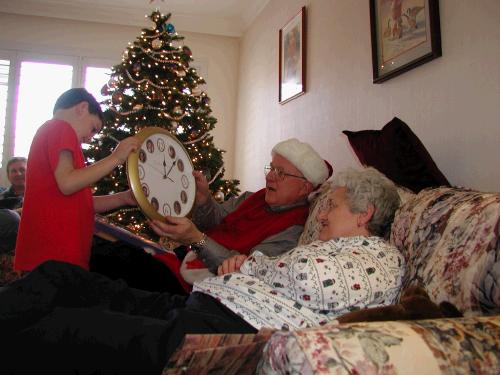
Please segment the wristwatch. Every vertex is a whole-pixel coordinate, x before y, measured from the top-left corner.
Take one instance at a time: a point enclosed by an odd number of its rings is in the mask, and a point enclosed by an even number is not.
[[[198,241],[191,244],[190,246],[193,251],[197,254],[198,254],[201,249],[207,244],[207,236],[204,232],[203,235],[202,239]]]

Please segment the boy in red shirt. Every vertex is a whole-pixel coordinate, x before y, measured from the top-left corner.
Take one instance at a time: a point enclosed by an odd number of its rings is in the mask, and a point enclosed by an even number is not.
[[[15,252],[14,269],[28,271],[49,259],[58,260],[88,268],[94,224],[94,214],[110,210],[125,205],[137,205],[130,190],[107,196],[92,196],[90,185],[107,175],[117,166],[125,162],[130,152],[137,150],[140,146],[140,141],[134,137],[125,138],[109,156],[86,167],[80,143],[88,142],[103,126],[103,113],[96,99],[83,88],[73,88],[63,93],[55,103],[52,119],[43,124],[38,130],[32,142],[28,159],[26,178],[26,188],[22,215]]]

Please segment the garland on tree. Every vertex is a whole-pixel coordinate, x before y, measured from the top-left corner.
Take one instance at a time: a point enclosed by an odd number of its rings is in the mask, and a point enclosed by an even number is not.
[[[114,66],[108,83],[103,86],[101,92],[106,98],[102,103],[104,107],[105,124],[101,132],[84,152],[88,162],[94,162],[103,158],[110,154],[116,145],[116,140],[121,140],[135,134],[144,127],[155,126],[166,129],[181,141],[190,155],[195,169],[203,171],[209,182],[210,188],[217,200],[221,201],[239,193],[239,180],[224,180],[223,150],[215,148],[210,131],[214,129],[217,120],[211,114],[210,99],[200,86],[206,82],[189,63],[193,61],[191,49],[182,43],[184,38],[177,33],[173,24],[169,22],[171,14],[163,15],[156,9],[149,17],[155,25],[150,29],[143,29],[140,36],[126,48],[120,64]],[[125,208],[106,215],[111,222],[123,226],[135,233],[156,240],[156,236],[146,224],[146,219],[138,208]],[[94,194],[108,194],[128,189],[128,184],[125,167],[121,166],[94,185]]]

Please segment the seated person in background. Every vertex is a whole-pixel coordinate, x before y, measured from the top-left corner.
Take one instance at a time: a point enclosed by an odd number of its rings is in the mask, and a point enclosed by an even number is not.
[[[206,178],[201,172],[194,172],[197,188],[193,221],[186,218],[166,217],[167,223],[155,220],[150,224],[158,235],[167,237],[183,245],[189,246],[195,252],[187,255],[183,265],[183,275],[191,282],[214,274],[222,261],[236,254],[251,254],[257,247],[264,255],[275,256],[283,253],[296,246],[308,215],[308,195],[331,175],[331,166],[308,144],[293,138],[277,143],[272,150],[272,160],[269,166],[265,167],[266,187],[255,193],[248,192],[220,204],[212,198]],[[207,271],[199,273],[204,267],[208,267]],[[181,264],[174,262],[177,269]],[[200,260],[195,261],[196,255]],[[159,259],[165,258],[160,255]]]
[[[266,187],[255,193],[248,192],[220,204],[212,198],[206,178],[200,171],[193,172],[196,183],[196,194],[193,221],[187,218],[167,217],[167,224],[156,220],[150,224],[159,236],[166,236],[182,245],[174,253],[156,254],[152,256],[141,249],[115,244],[108,246],[97,246],[93,248],[90,269],[114,279],[121,278],[133,287],[153,291],[168,291],[172,293],[183,294],[190,290],[192,282],[214,275],[222,260],[237,254],[251,254],[257,246],[262,253],[271,256],[282,254],[296,246],[309,212],[308,195],[328,178],[331,172],[331,167],[309,144],[301,142],[296,139],[289,139],[277,144],[272,150],[272,160],[270,165],[265,168],[266,178]],[[190,247],[196,252],[189,252],[181,266],[183,256]],[[196,253],[202,261],[196,259]]]
[[[20,219],[20,215],[25,189],[25,173],[27,160],[23,157],[14,157],[8,160],[6,167],[7,177],[12,186],[0,193],[0,254],[13,253],[15,246]]]
[[[32,141],[28,159],[26,192],[15,252],[14,269],[28,271],[47,260],[56,259],[88,268],[95,212],[103,212],[125,205],[136,205],[131,191],[122,192],[113,195],[93,197],[90,185],[107,175],[117,166],[124,163],[130,152],[140,147],[139,139],[132,137],[122,140],[110,156],[86,167],[80,143],[88,142],[103,127],[103,113],[96,99],[83,88],[73,88],[61,94],[54,106],[52,119],[44,123],[38,130]]]
[[[349,171],[335,176],[328,201],[318,216],[321,226],[320,240],[275,257],[265,256],[257,250],[243,262],[239,271],[195,282],[193,293],[187,296],[142,291],[75,266],[59,262],[46,262],[25,277],[0,290],[0,330],[9,350],[33,353],[30,361],[15,361],[2,364],[3,368],[30,371],[29,365],[41,373],[54,373],[54,366],[61,373],[69,373],[75,368],[86,373],[159,374],[169,358],[187,333],[254,333],[264,327],[292,330],[324,324],[349,311],[392,304],[397,297],[405,268],[403,257],[397,249],[383,240],[382,236],[390,226],[399,203],[399,197],[393,183],[372,168],[361,171]]]

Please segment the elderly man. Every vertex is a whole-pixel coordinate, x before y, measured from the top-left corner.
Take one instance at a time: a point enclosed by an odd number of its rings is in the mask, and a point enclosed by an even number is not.
[[[238,254],[251,254],[257,247],[264,255],[275,256],[281,254],[296,246],[308,215],[309,208],[307,198],[310,193],[327,179],[331,173],[331,166],[308,144],[295,139],[289,139],[277,144],[272,150],[271,164],[265,167],[266,187],[255,193],[247,192],[238,197],[219,204],[211,196],[206,179],[201,172],[194,172],[197,190],[192,221],[187,218],[166,217],[167,222],[153,221],[150,226],[161,236],[166,237],[183,245],[181,250],[176,249],[176,253],[181,254],[182,250],[192,249],[185,258],[181,268],[182,255],[178,257],[172,253],[149,255],[137,250],[122,247],[118,249],[94,248],[90,269],[113,278],[122,278],[132,286],[142,289],[183,293],[190,290],[190,286],[194,281],[203,279],[217,272],[217,267],[226,259]]]
[[[265,167],[266,187],[255,193],[247,192],[238,197],[219,204],[211,196],[206,179],[201,172],[195,172],[197,191],[193,221],[186,218],[166,217],[167,222],[153,221],[151,225],[157,234],[167,237],[186,246],[194,251],[188,254],[184,260],[181,271],[183,277],[189,284],[217,273],[217,267],[226,259],[239,254],[249,255],[258,247],[259,251],[268,256],[277,256],[296,246],[308,214],[308,195],[328,178],[331,173],[330,165],[308,144],[293,138],[278,143],[272,150],[272,162]],[[170,259],[166,259],[170,267],[179,267]],[[161,260],[165,260],[165,256],[157,256]]]
[[[14,250],[20,219],[19,213],[21,209],[22,205],[25,187],[25,175],[27,160],[23,157],[13,157],[8,161],[6,166],[7,176],[11,186],[0,194],[0,254],[6,253],[10,253]]]

